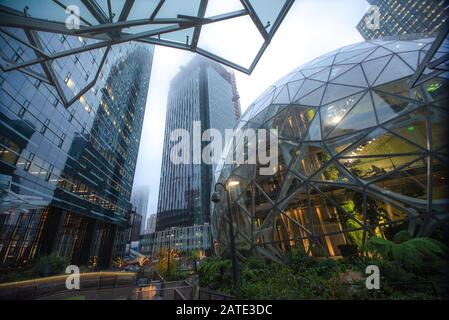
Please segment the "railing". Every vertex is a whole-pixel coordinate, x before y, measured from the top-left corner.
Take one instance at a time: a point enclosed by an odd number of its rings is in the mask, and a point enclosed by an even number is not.
[[[229,295],[219,292],[203,288],[200,288],[199,291],[199,299],[202,300],[234,300],[237,299],[233,296]]]
[[[69,275],[62,275],[8,283],[0,284],[0,300],[29,300],[36,299],[55,298],[55,299],[79,295],[82,293],[97,291],[97,296],[103,293],[113,297],[117,296],[117,291],[131,290],[135,282],[135,274],[122,272],[94,272],[90,273],[80,273],[80,289],[76,290],[69,290],[66,286],[66,280]]]

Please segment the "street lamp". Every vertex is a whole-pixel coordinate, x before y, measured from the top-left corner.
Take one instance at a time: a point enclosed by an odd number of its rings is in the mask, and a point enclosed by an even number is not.
[[[227,194],[227,204],[228,208],[227,212],[229,223],[230,250],[231,252],[232,271],[233,283],[234,288],[237,288],[238,278],[238,272],[236,254],[235,241],[233,225],[231,207],[230,195],[229,191],[223,183],[217,182],[214,187],[214,193],[212,194],[211,201],[217,203],[222,200],[221,196],[217,191],[217,186],[222,186],[224,190]],[[238,180],[229,182],[229,186],[233,186],[239,184]]]

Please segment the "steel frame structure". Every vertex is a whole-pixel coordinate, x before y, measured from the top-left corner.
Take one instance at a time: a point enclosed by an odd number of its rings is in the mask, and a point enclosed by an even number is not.
[[[0,65],[3,72],[18,70],[56,87],[62,102],[67,107],[77,100],[92,87],[95,83],[111,46],[131,41],[135,41],[148,44],[159,45],[195,52],[246,74],[251,74],[289,10],[293,4],[295,0],[285,0],[281,9],[274,21],[265,26],[262,22],[250,0],[240,0],[243,9],[205,18],[208,0],[200,0],[197,16],[177,14],[177,18],[158,18],[157,14],[164,4],[169,5],[171,0],[160,0],[148,19],[127,20],[136,0],[125,0],[117,21],[113,21],[115,16],[112,10],[111,0],[107,0],[107,12],[94,0],[81,0],[82,6],[97,20],[98,24],[93,24],[80,15],[79,19],[86,25],[80,25],[78,29],[68,29],[63,22],[53,21],[31,17],[28,12],[29,8],[24,6],[23,12],[0,4],[0,35],[5,34],[31,49],[35,52],[36,58],[26,61],[15,63],[8,61],[6,65]],[[249,15],[264,40],[263,44],[249,67],[245,67],[199,47],[198,46],[202,26]],[[74,97],[70,99],[66,97],[55,78],[50,62],[55,59],[73,55],[100,48],[106,48],[102,61],[94,79]],[[54,53],[46,53],[39,41],[39,37],[35,34],[40,31],[85,38],[94,40],[95,42],[75,48]],[[186,43],[161,39],[161,35],[183,30],[194,27],[193,36],[190,43],[187,35]],[[124,31],[125,28],[135,27],[158,26],[156,29],[133,34]],[[14,36],[5,28],[18,28],[23,29],[27,37],[27,41]],[[44,71],[45,77],[26,68],[40,63]],[[63,10],[71,9],[58,0],[50,0],[52,5],[58,5]]]
[[[335,248],[338,242],[328,245],[338,236],[346,236],[359,232],[362,244],[375,234],[375,229],[407,223],[408,232],[418,236],[429,236],[441,224],[448,219],[449,198],[437,189],[438,182],[446,179],[447,169],[448,143],[444,134],[445,120],[449,119],[446,98],[447,77],[439,73],[412,89],[407,88],[418,67],[418,57],[427,53],[435,38],[403,40],[399,37],[395,40],[372,40],[347,46],[322,56],[296,69],[269,88],[251,104],[242,117],[238,129],[277,129],[279,139],[277,172],[266,177],[257,173],[262,164],[233,164],[225,160],[233,159],[233,154],[238,152],[235,144],[223,155],[215,173],[218,182],[232,187],[232,222],[228,217],[226,204],[220,202],[211,206],[211,219],[213,236],[219,254],[230,251],[230,238],[235,238],[238,257],[243,260],[251,254],[278,261],[284,258],[281,248],[288,248],[308,243],[304,248],[310,255],[315,248],[326,255],[331,255],[329,247]],[[369,202],[387,206],[401,214],[385,219],[377,212],[374,221],[368,212]],[[347,208],[347,200],[354,201],[355,195],[359,196],[362,207],[357,214]],[[430,95],[426,88],[434,82],[441,84],[438,94]],[[335,228],[335,221],[323,221],[323,217],[330,216],[332,212],[337,213],[339,228]],[[424,196],[397,185],[398,181],[408,188],[417,188],[428,193]],[[227,236],[228,224],[233,222],[234,236]],[[384,170],[367,174],[369,166]],[[342,223],[343,219],[351,220],[352,224]]]
[[[429,79],[442,73],[449,71],[449,53],[441,53],[440,57],[436,58],[436,55],[442,51],[443,45],[449,46],[449,23],[445,23],[440,30],[437,35],[432,45],[417,68],[416,72],[410,80],[409,85],[410,89],[415,87]],[[433,71],[427,74],[424,74],[425,71]]]

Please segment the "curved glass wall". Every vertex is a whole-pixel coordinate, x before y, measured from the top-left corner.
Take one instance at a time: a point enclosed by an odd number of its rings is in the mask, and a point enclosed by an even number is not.
[[[278,166],[274,168],[272,175],[259,175],[260,164],[222,164],[216,174],[219,182],[226,183],[231,197],[232,216],[238,252],[241,257],[256,254],[275,260],[282,259],[282,252],[294,246],[300,246],[313,256],[341,256],[350,247],[360,247],[372,235],[390,239],[398,230],[406,229],[416,237],[442,234],[441,226],[448,221],[448,151],[447,147],[448,93],[447,73],[441,72],[426,82],[410,90],[408,82],[432,43],[432,38],[390,41],[376,40],[354,44],[324,55],[296,69],[269,88],[249,107],[237,129],[256,128],[278,129]],[[222,201],[213,206],[212,220],[215,245],[219,253],[228,250],[228,234],[227,201]]]

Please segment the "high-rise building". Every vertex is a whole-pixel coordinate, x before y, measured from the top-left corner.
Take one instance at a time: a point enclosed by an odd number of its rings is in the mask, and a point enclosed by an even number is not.
[[[0,244],[0,267],[21,265],[37,256],[53,252],[66,257],[74,264],[83,265],[95,260],[98,267],[107,267],[113,257],[123,255],[126,246],[131,206],[130,200],[149,83],[153,53],[153,46],[128,43],[105,48],[94,49],[70,56],[66,56],[16,71],[0,73],[0,172],[5,183],[1,193]],[[3,28],[0,39],[0,55],[4,63],[24,61],[35,58],[38,51],[25,44],[29,43],[47,53],[70,49],[91,44],[93,40],[53,33],[9,28]],[[82,93],[76,101],[66,108],[60,100],[59,90],[70,98]],[[89,90],[83,90],[92,81],[96,82]]]
[[[195,121],[201,121],[201,132],[211,128],[217,129],[224,135],[225,129],[233,129],[240,116],[240,107],[234,73],[216,62],[197,56],[182,68],[172,81],[169,89],[163,154],[157,217],[156,231],[162,231],[172,227],[187,227],[195,225],[201,225],[209,221],[210,209],[210,191],[213,179],[213,168],[208,164],[175,164],[170,161],[170,152],[175,143],[170,140],[170,135],[174,129],[186,129],[193,140],[193,125]]]
[[[149,199],[149,193],[150,191],[148,186],[142,186],[134,188],[131,198],[131,202],[136,209],[136,212],[140,214],[142,217],[142,222],[140,232],[141,234],[144,233],[147,214],[148,203]]]
[[[378,7],[378,13],[371,9],[366,13],[358,24],[356,28],[366,40],[387,36],[418,33],[434,33],[438,31],[443,24],[448,22],[449,12],[449,2],[445,0],[367,0],[369,4]],[[373,19],[379,18],[377,23]]]
[[[147,220],[147,225],[145,230],[145,234],[150,233],[154,233],[156,229],[156,224],[157,214],[151,214]]]

